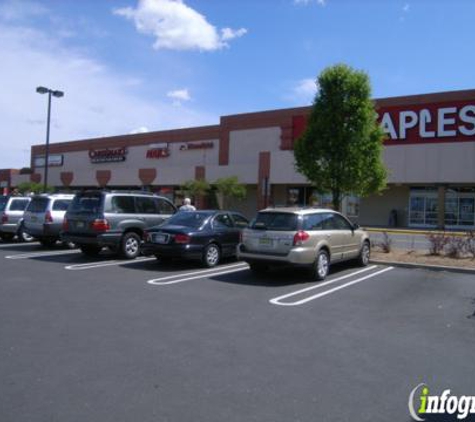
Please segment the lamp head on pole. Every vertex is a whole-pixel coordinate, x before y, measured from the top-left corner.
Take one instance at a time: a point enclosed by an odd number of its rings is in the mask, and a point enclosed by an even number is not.
[[[44,94],[48,93],[48,88],[41,86],[39,87],[37,87],[36,90],[37,93]]]

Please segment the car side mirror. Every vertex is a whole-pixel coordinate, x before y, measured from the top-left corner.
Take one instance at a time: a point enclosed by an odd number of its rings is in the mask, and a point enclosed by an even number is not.
[[[353,230],[356,230],[360,228],[360,225],[357,223],[353,223]]]

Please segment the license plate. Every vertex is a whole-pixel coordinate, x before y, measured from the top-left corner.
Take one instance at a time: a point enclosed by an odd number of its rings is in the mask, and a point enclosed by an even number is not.
[[[85,226],[85,222],[83,221],[77,221],[76,224],[76,228],[84,228]]]
[[[167,243],[168,237],[167,235],[163,234],[154,234],[152,239],[153,239],[154,244],[155,243],[163,244]]]
[[[272,247],[273,245],[273,243],[272,239],[266,238],[260,238],[259,241],[259,245],[265,247]]]

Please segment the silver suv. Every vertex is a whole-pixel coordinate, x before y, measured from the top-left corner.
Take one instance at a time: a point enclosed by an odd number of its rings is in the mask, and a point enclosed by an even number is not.
[[[357,225],[352,223],[340,213],[327,209],[305,208],[269,208],[259,212],[256,218],[249,228],[243,230],[241,242],[238,246],[237,251],[238,258],[250,264],[251,270],[257,273],[263,272],[271,265],[290,265],[307,266],[311,271],[312,278],[316,280],[322,280],[328,275],[330,264],[347,260],[355,260],[364,267],[368,264],[370,256],[370,242],[368,234]]]
[[[108,247],[127,259],[132,259],[138,256],[140,252],[140,245],[145,229],[161,224],[177,211],[175,207],[167,198],[144,192],[106,191],[93,190],[76,194],[65,216],[61,237],[62,241],[75,243],[85,255],[94,256],[98,254],[103,247]]]
[[[65,214],[74,196],[73,194],[44,194],[33,196],[24,214],[24,230],[30,235],[37,239],[43,246],[50,247],[54,245],[59,240]]]
[[[0,211],[1,215],[0,224],[0,237],[5,241],[11,241],[16,235],[19,241],[29,241],[33,239],[25,232],[23,224],[23,218],[24,212],[30,201],[31,197],[7,196],[0,196]]]

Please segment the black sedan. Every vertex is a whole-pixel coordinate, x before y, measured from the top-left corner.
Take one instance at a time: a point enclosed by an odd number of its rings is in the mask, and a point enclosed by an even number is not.
[[[248,226],[248,220],[241,214],[229,211],[202,210],[198,211],[181,211],[175,214],[163,224],[150,229],[144,234],[144,242],[141,247],[142,255],[155,255],[158,259],[163,261],[172,258],[179,258],[200,260],[205,267],[213,267],[217,265],[222,257],[230,257],[235,256],[241,229]]]

